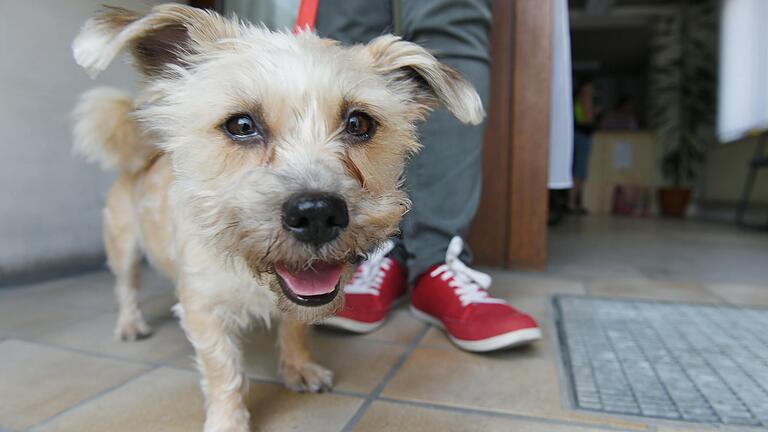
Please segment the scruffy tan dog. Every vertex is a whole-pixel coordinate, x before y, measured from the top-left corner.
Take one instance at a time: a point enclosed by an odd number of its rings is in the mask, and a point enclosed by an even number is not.
[[[109,266],[115,275],[119,314],[116,333],[123,340],[136,340],[151,334],[136,303],[138,273],[143,254],[175,282],[179,303],[175,309],[195,350],[207,404],[206,431],[248,431],[250,419],[243,400],[247,387],[238,335],[256,319],[267,321],[278,312],[282,317],[279,335],[281,377],[290,389],[315,392],[330,388],[332,373],[312,361],[305,340],[305,325],[334,314],[344,299],[338,294],[356,259],[394,234],[409,201],[400,188],[405,156],[418,150],[415,125],[440,103],[465,122],[478,123],[484,115],[479,96],[465,80],[417,45],[386,35],[365,44],[346,48],[310,33],[275,33],[210,12],[179,5],[161,5],[145,16],[112,7],[87,22],[73,44],[75,60],[93,76],[104,69],[123,48],[128,50],[143,79],[136,100],[113,89],[96,89],[84,94],[76,110],[75,148],[89,158],[121,171],[108,195],[104,214],[104,234]]]

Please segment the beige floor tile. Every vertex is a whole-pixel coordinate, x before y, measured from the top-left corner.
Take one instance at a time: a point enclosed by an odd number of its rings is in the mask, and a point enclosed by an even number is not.
[[[543,321],[547,318],[551,296],[558,294],[584,294],[586,291],[583,283],[578,281],[548,277],[538,275],[514,272],[504,272],[496,271],[491,273],[493,277],[493,293],[497,296],[506,300],[515,307],[533,316],[539,321]]]
[[[361,405],[363,400],[359,398],[337,395],[332,393],[318,394],[301,394],[292,392],[277,384],[252,384],[250,391],[248,406],[251,413],[253,429],[267,431],[306,431],[319,432],[323,431],[336,432],[341,430]]]
[[[594,431],[595,428],[575,425],[559,424],[542,419],[541,421],[532,421],[506,418],[498,416],[446,411],[442,409],[434,409],[381,401],[377,401],[371,405],[354,429],[357,432],[397,432],[408,431],[431,432],[470,432],[501,431],[530,432],[583,432]]]
[[[425,347],[442,349],[449,350],[454,349],[459,350],[448,338],[444,331],[433,326],[427,332],[425,336],[418,345],[421,347]]]
[[[768,255],[768,236],[762,236],[731,225],[691,220],[674,221],[661,219],[640,219],[590,215],[586,217],[568,218],[561,224],[549,230],[549,273],[588,279],[598,276],[616,279],[642,277],[659,280],[664,280],[758,284],[764,283],[763,271]]]
[[[352,336],[313,330],[308,335],[311,350],[317,363],[334,372],[334,388],[350,392],[367,393],[371,392],[404,352],[405,346],[390,344],[379,344],[364,340],[357,340]],[[255,330],[246,336],[244,343],[245,363],[248,374],[253,378],[279,382],[277,368],[276,325],[269,331]],[[171,363],[175,366],[193,369],[194,363],[189,354]]]
[[[721,303],[720,298],[708,291],[705,285],[701,284],[685,282],[672,282],[643,279],[602,279],[584,282],[590,294],[616,297],[657,300],[708,303]]]
[[[353,337],[336,335],[332,336],[314,331],[309,334],[311,350],[316,361],[334,372],[334,385],[337,389],[355,392],[367,393],[373,390],[383,377],[392,367],[403,352],[404,347],[393,345],[377,344],[364,341],[357,341]],[[278,380],[277,371],[277,351],[274,336],[262,334],[246,344],[246,364],[249,372],[252,376],[271,380]]]
[[[377,341],[406,345],[414,339],[423,331],[425,324],[418,320],[409,312],[407,303],[392,312],[384,325],[378,329],[370,333],[363,335],[356,335],[348,333],[336,332],[347,337],[351,337],[354,339]]]
[[[517,293],[523,295],[547,295],[563,293],[577,294],[585,292],[583,283],[571,279],[550,277],[539,274],[498,270],[491,270],[483,269],[493,277],[493,289],[498,289],[509,290],[512,295]]]
[[[600,262],[596,259],[590,260],[586,259],[579,261],[572,258],[579,252],[573,251],[562,258],[550,257],[547,264],[547,274],[563,278],[570,278],[574,280],[587,280],[595,276],[620,278],[625,277],[636,277],[640,278],[644,277],[642,271],[635,266],[625,262]]]
[[[729,303],[742,306],[768,306],[768,285],[762,286],[756,285],[728,284],[722,283],[717,284],[708,284],[706,288]]]
[[[12,336],[21,338],[36,337],[86,319],[92,318],[102,313],[117,310],[113,289],[113,277],[109,272],[101,271],[80,276],[53,280],[38,284],[0,290],[0,336]],[[140,293],[139,298],[142,305],[147,301],[151,305],[162,287],[170,287],[156,272],[146,271],[142,278],[144,289]]]
[[[450,341],[444,330],[433,326],[428,330],[426,335],[419,344],[420,347],[424,347],[440,349],[452,351],[460,349]],[[550,322],[551,320],[546,313],[534,315],[542,332],[542,339],[533,343],[537,350],[548,355],[552,352],[554,336]],[[534,310],[535,303],[528,304],[521,302],[515,306],[519,306],[521,310],[529,311]],[[518,348],[512,348],[507,352],[512,353],[527,349],[525,346]],[[476,354],[481,356],[483,354]]]
[[[116,313],[108,312],[92,319],[79,322],[48,333],[34,340],[56,346],[61,346],[84,351],[130,359],[159,363],[178,358],[185,355],[191,355],[193,350],[180,326],[175,318],[170,316],[161,318],[148,317],[147,321],[154,331],[151,337],[139,341],[125,342],[117,340],[114,336]]]
[[[547,418],[561,419],[588,423],[607,424],[630,430],[645,428],[642,423],[594,415],[563,408],[560,397],[559,375],[553,348],[550,343],[539,343],[528,347],[499,353],[480,355],[454,350],[427,348],[417,348],[384,389],[382,395],[391,398],[487,410]]]
[[[0,411],[0,427],[15,429],[23,429],[38,423],[73,406],[82,401],[132,378],[147,370],[145,366],[85,355],[15,340],[6,340],[0,344]]]
[[[91,310],[97,309],[103,311],[116,309],[116,303],[113,289],[114,283],[114,276],[108,271],[104,270],[71,277],[62,278],[0,291],[0,301],[27,298],[42,302],[53,300],[57,302],[68,306]],[[170,290],[172,286],[168,280],[150,268],[142,272],[140,298],[145,299],[155,295],[164,289]]]
[[[107,310],[108,295],[98,294],[93,285],[82,285],[76,282],[83,278],[73,278],[32,286],[27,286],[6,290],[0,290],[0,336],[26,337],[40,335],[84,319],[94,316]]]
[[[161,368],[150,373],[57,418],[42,427],[40,431],[73,432],[124,432],[147,431],[180,432],[201,431],[204,420],[203,400],[196,373],[167,368]],[[314,395],[293,393],[271,384],[251,383],[248,404],[254,430],[283,431],[309,430],[316,431],[339,431],[361,404],[361,399],[330,394]]]
[[[97,310],[92,311],[74,308],[48,301],[39,302],[32,299],[16,299],[12,301],[5,299],[0,299],[0,337],[15,337],[20,338],[37,337],[60,328],[94,316],[101,313]]]
[[[176,297],[172,287],[167,287],[166,289],[160,290],[149,297],[140,302],[140,308],[144,314],[148,316],[168,318],[175,317],[171,309],[171,308],[178,303],[178,299]]]
[[[53,301],[71,307],[93,310],[105,310],[112,307],[114,303],[114,295],[112,289],[114,279],[108,271],[99,271],[70,277],[60,278],[0,291],[0,302],[11,301],[9,302],[28,300],[28,301],[45,302]]]

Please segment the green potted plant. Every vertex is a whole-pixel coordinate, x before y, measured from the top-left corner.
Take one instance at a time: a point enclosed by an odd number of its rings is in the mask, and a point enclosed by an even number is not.
[[[715,0],[691,2],[687,0],[680,0],[677,4],[676,12],[657,18],[652,45],[652,56],[650,72],[652,108],[651,117],[662,156],[661,163],[661,172],[668,185],[658,189],[659,206],[662,215],[668,217],[683,217],[690,203],[693,186],[700,168],[705,159],[707,147],[715,141],[715,130],[718,6]]]

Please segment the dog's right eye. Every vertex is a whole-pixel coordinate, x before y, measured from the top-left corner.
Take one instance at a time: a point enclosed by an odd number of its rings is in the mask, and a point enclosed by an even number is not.
[[[250,115],[244,114],[237,114],[227,119],[223,127],[232,139],[239,140],[250,139],[261,135],[255,121]]]

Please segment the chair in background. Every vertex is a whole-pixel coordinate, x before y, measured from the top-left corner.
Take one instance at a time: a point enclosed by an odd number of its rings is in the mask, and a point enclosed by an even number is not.
[[[760,136],[756,146],[754,155],[748,163],[749,169],[743,191],[742,197],[736,215],[736,221],[738,225],[744,226],[757,227],[749,224],[745,220],[745,216],[758,171],[762,168],[768,168],[768,156],[765,151],[768,144],[768,131],[764,131]],[[768,223],[758,228],[768,229]]]

